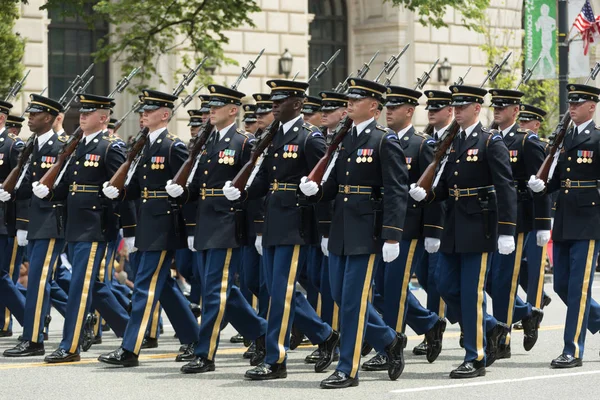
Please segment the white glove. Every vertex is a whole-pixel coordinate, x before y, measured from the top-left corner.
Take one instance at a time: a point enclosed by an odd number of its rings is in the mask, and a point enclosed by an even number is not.
[[[498,239],[498,252],[503,255],[507,255],[512,253],[515,249],[515,244],[514,237],[509,235],[500,235]]]
[[[395,244],[385,242],[382,249],[383,261],[388,263],[393,261],[399,256],[400,252],[400,248],[399,243],[395,243]]]
[[[0,201],[2,202],[6,202],[10,200],[11,198],[11,194],[7,192],[3,189],[0,188]]]
[[[545,185],[544,181],[538,178],[534,175],[532,175],[529,180],[528,183],[529,188],[533,191],[533,192],[538,193],[542,192],[545,188],[546,185]]]
[[[137,251],[137,249],[135,246],[135,237],[125,237],[124,239],[124,243],[127,249],[128,253],[132,253]]]
[[[409,194],[415,201],[419,202],[423,200],[427,197],[427,193],[422,187],[418,186],[414,183],[413,182],[410,186]]]
[[[255,247],[258,253],[262,256],[263,254],[262,239],[262,235],[257,235],[255,242]]]
[[[103,190],[102,190],[105,196],[110,199],[116,199],[119,195],[119,190],[115,187],[109,184],[109,182],[104,182],[103,186]]]
[[[21,229],[17,230],[16,235],[18,246],[27,246],[28,242],[27,238],[28,232],[24,230],[19,230]]]
[[[188,236],[187,239],[188,247],[190,251],[196,252],[196,249],[194,247],[194,236]]]
[[[233,201],[237,200],[241,197],[241,193],[239,189],[238,189],[233,186],[231,181],[227,181],[224,186],[222,190],[223,190],[223,193],[228,200]]]
[[[307,177],[306,176],[301,178],[301,182],[299,186],[300,189],[304,195],[309,196],[313,196],[317,194],[319,190],[319,187],[317,183],[312,181],[309,181]]]
[[[538,247],[542,247],[546,245],[549,241],[551,237],[551,233],[550,230],[538,230],[536,234],[536,239]]]
[[[184,191],[183,187],[180,185],[172,182],[172,180],[169,180],[166,185],[165,189],[170,197],[176,198],[182,195]]]
[[[441,240],[437,238],[434,238],[426,237],[424,241],[424,246],[426,251],[431,254],[434,253],[438,252],[439,248],[440,248]]]
[[[50,191],[48,187],[36,181],[32,184],[32,188],[33,194],[37,197],[41,199],[45,198],[49,193]]]
[[[323,255],[328,257],[328,238],[326,237],[322,237],[321,244],[321,248]]]

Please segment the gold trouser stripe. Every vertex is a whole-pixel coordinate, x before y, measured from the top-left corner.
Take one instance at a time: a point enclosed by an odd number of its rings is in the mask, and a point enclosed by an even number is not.
[[[440,300],[438,314],[439,318],[445,319],[446,309],[446,305],[444,301],[440,295]]]
[[[395,328],[396,332],[400,333],[403,332],[404,319],[404,315],[406,306],[406,300],[409,288],[409,284],[411,273],[412,265],[416,248],[418,241],[417,239],[413,239],[410,244],[407,259],[405,265],[405,269],[403,278],[400,284],[400,291],[401,289],[397,318],[397,322]],[[387,268],[391,268],[388,265]]]
[[[94,327],[94,335],[97,336],[99,332],[100,327],[102,324],[101,316],[99,312],[95,310],[95,314],[97,318]]]
[[[108,276],[106,277],[106,281],[111,282],[113,278],[114,274],[114,268],[115,258],[117,250],[117,248],[115,247],[111,255],[111,257],[109,261],[108,270]]]
[[[507,325],[512,326],[513,319],[514,313],[514,304],[516,296],[516,292],[518,288],[518,279],[520,271],[522,257],[524,238],[524,233],[519,233],[517,237],[515,257],[513,268],[513,273],[511,282],[511,286],[509,294],[509,300],[507,312]],[[506,336],[506,344],[510,344],[510,332]]]
[[[539,269],[539,276],[536,297],[534,306],[537,308],[541,308],[542,303],[543,291],[544,282],[545,276],[545,264],[547,256],[547,244],[543,246],[542,251],[541,259]]]
[[[141,323],[139,329],[135,345],[133,350],[134,354],[138,355],[142,344],[152,309],[152,306],[154,302],[156,284],[166,255],[167,251],[162,251],[156,268],[151,279],[150,284],[148,290],[148,295]]]
[[[81,291],[81,297],[77,317],[75,329],[73,333],[73,338],[69,352],[72,353],[76,353],[79,345],[79,340],[82,328],[81,326],[85,319],[85,308],[91,285],[91,277],[98,247],[98,242],[92,242],[86,270],[85,277]]]
[[[339,331],[339,307],[335,301],[333,306],[332,325],[332,329],[338,331]]]
[[[582,328],[586,330],[586,327],[582,327],[586,305],[588,298],[588,294],[590,283],[592,264],[594,253],[595,244],[595,240],[590,240],[589,243],[586,263],[583,280],[582,287],[581,298],[579,306],[579,313],[576,328],[574,339],[575,352],[574,357],[579,358],[580,348],[579,350],[578,342],[581,332]]]
[[[18,250],[18,242],[16,238],[15,236],[13,246],[10,262],[8,276],[11,281],[12,281],[12,276],[13,276],[16,259],[17,254]],[[5,313],[4,330],[6,331],[9,329],[11,314],[8,308],[5,307]]]
[[[374,292],[374,289],[376,288],[372,287],[369,289],[368,296],[368,301],[372,303],[373,302],[374,294],[375,296]]]
[[[214,360],[215,353],[217,348],[217,341],[219,337],[222,322],[225,310],[227,298],[227,292],[230,266],[232,255],[232,248],[227,249],[219,293],[219,310],[213,326],[207,357],[210,360]]]
[[[258,311],[258,298],[254,295],[252,295],[251,299],[252,301],[252,305],[251,303],[252,308]]]
[[[41,314],[43,310],[43,302],[45,290],[46,281],[47,279],[53,252],[55,244],[55,239],[50,239],[48,245],[46,254],[42,268],[42,273],[40,279],[37,295],[37,299],[34,319],[34,323],[32,333],[32,342],[37,342],[40,332],[40,322]]]
[[[152,315],[151,326],[148,335],[151,338],[156,339],[157,337],[157,332],[160,319],[160,315],[161,311],[160,301],[157,301]]]
[[[355,378],[360,362],[361,350],[363,341],[365,320],[367,309],[368,300],[367,298],[371,284],[373,269],[375,261],[375,254],[371,254],[369,258],[368,264],[362,291],[360,309],[358,316],[358,320],[355,344],[354,349],[352,363],[352,368],[350,373],[350,377]]]
[[[317,299],[316,312],[319,317],[320,318],[321,318],[322,308],[322,298],[320,293],[317,293]]]
[[[485,350],[483,344],[484,333],[483,320],[483,313],[484,289],[487,267],[488,253],[482,253],[481,258],[480,272],[479,277],[477,291],[477,316],[476,337],[477,355],[478,353],[477,361],[482,361],[485,355]]]
[[[98,274],[98,280],[101,282],[106,282],[105,279],[105,269],[106,267],[105,260],[102,260],[100,264],[100,266]]]
[[[291,303],[293,301],[295,281],[299,259],[300,247],[299,245],[295,245],[293,251],[287,283],[285,301],[278,340],[279,356],[277,363],[279,364],[284,362],[285,360],[286,353],[284,344],[289,323]]]

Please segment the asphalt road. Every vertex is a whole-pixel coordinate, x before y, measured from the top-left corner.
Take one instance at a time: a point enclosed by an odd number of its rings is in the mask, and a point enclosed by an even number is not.
[[[216,361],[216,371],[198,375],[184,375],[179,372],[180,364],[173,362],[179,345],[168,322],[158,348],[142,351],[140,367],[127,369],[104,366],[96,361],[97,355],[117,348],[121,342],[111,332],[105,333],[103,344],[94,346],[89,352],[83,354],[81,362],[57,366],[44,364],[41,357],[18,359],[0,358],[0,398],[39,399],[199,399],[239,400],[256,399],[371,399],[409,399],[413,400],[437,398],[452,399],[545,399],[572,398],[587,399],[598,398],[596,382],[600,381],[600,339],[588,334],[583,367],[569,370],[552,370],[549,366],[550,361],[561,353],[565,307],[552,290],[551,284],[546,284],[546,291],[554,299],[546,311],[537,345],[528,353],[522,349],[522,332],[513,333],[512,359],[498,361],[488,369],[485,377],[460,381],[448,379],[448,373],[462,361],[464,352],[458,345],[459,330],[457,325],[449,326],[444,339],[444,350],[435,364],[428,364],[424,358],[413,356],[410,350],[422,340],[410,330],[406,354],[407,364],[402,376],[395,382],[388,381],[386,372],[360,372],[360,386],[343,390],[320,390],[319,384],[333,369],[321,374],[315,374],[312,365],[304,364],[303,358],[315,348],[306,346],[289,353],[287,379],[262,382],[244,381],[243,374],[250,366],[241,356],[245,348],[241,345],[229,343],[229,338],[235,333],[229,325],[221,334],[221,345]],[[61,316],[54,312],[49,341],[46,345],[47,354],[55,349],[61,339],[62,323]],[[21,328],[16,328],[14,337],[0,339],[0,351],[12,346]],[[593,286],[594,298],[600,298],[600,281]],[[426,295],[419,289],[416,294],[422,301]]]

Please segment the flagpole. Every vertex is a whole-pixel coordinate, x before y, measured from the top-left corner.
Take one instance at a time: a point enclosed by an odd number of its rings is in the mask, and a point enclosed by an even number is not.
[[[569,46],[570,42],[568,37],[569,33],[568,20],[568,0],[558,0],[557,16],[558,18],[558,50],[559,72],[558,76],[559,86],[559,105],[560,119],[567,111],[567,87],[569,71]]]

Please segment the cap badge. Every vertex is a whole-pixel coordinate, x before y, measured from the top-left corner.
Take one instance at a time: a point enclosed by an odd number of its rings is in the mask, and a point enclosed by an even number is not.
[[[353,80],[350,80],[350,84],[353,86],[355,86],[356,85],[355,80],[351,79]]]
[[[272,88],[274,88],[278,85],[274,82],[271,82],[270,84]]]
[[[210,87],[210,91],[214,93],[216,91],[214,87]]]
[[[258,101],[261,101],[262,100],[262,96],[261,95],[257,95],[257,97],[256,97]]]
[[[433,92],[429,92],[428,94],[428,98],[429,96],[430,98],[434,96]]]
[[[453,90],[454,93],[457,93],[458,92],[458,88],[454,87]]]

